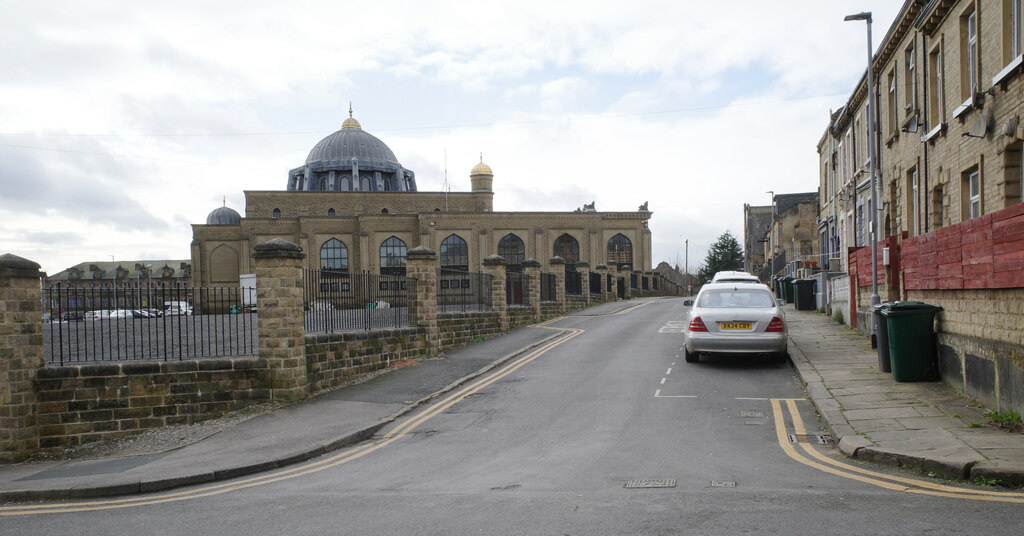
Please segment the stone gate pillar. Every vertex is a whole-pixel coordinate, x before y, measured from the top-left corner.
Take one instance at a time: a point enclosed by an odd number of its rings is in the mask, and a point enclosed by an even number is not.
[[[439,335],[437,319],[437,255],[435,251],[425,246],[420,246],[407,251],[406,271],[407,277],[415,280],[415,296],[410,300],[409,309],[409,319],[410,325],[426,329],[427,354],[439,350]]]
[[[491,255],[482,260],[484,272],[491,276],[491,305],[492,309],[498,316],[499,328],[501,332],[507,331],[509,327],[509,321],[506,290],[506,263],[503,257],[496,255]]]
[[[38,263],[10,254],[0,255],[0,462],[20,462],[39,448],[39,439],[35,411],[36,400],[35,383],[37,371],[44,366],[40,279],[43,275]]]
[[[534,313],[534,319],[538,321],[541,317],[541,308],[540,304],[541,300],[541,266],[540,262],[532,258],[528,258],[523,261],[523,267],[524,273],[529,279],[528,298],[528,302]]]
[[[267,361],[270,374],[271,399],[275,401],[291,402],[303,399],[308,395],[305,344],[303,298],[303,260],[305,256],[299,246],[280,237],[255,246],[253,255],[257,289],[259,357]]]
[[[590,272],[589,263],[583,261],[576,264],[576,270],[580,272],[581,284],[581,294],[584,300],[584,307],[590,304],[591,297],[590,290]]]
[[[552,271],[555,275],[555,300],[558,304],[558,308],[559,312],[564,312],[567,308],[567,304],[565,288],[565,280],[566,264],[564,259],[559,256],[554,256],[548,261]]]

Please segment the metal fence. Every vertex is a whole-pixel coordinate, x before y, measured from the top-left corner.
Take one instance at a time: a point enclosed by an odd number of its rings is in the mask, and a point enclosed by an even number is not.
[[[415,297],[415,280],[404,277],[363,273],[349,273],[330,270],[306,269],[304,273],[304,293],[305,331],[309,333],[325,333],[405,327],[409,325],[409,301]]]
[[[602,294],[602,279],[600,274],[593,272],[589,272],[588,282],[589,286],[589,290],[591,294]]]
[[[638,287],[638,279],[637,274],[630,274],[630,288],[633,289],[637,289]]]
[[[492,305],[491,294],[492,276],[481,272],[468,272],[446,269],[439,269],[438,274],[437,303],[439,312],[462,312],[485,311],[490,310]]]
[[[42,298],[44,330],[44,354],[49,365],[60,365],[107,361],[127,361],[178,360],[208,357],[249,357],[258,354],[257,317],[253,314],[255,299],[246,290],[235,287],[201,287],[153,285],[143,281],[115,285],[80,287],[57,283],[43,287]]]
[[[520,272],[506,272],[506,303],[509,305],[530,305],[529,300],[529,291],[530,279],[528,275]]]
[[[567,295],[582,295],[583,292],[582,287],[582,273],[575,271],[567,270],[565,273],[565,289]]]
[[[552,301],[556,300],[556,289],[557,279],[554,273],[540,273],[540,301]]]

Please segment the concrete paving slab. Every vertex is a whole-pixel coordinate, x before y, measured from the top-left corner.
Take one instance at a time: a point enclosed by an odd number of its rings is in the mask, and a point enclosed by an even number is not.
[[[899,407],[893,407],[870,409],[857,409],[845,411],[846,418],[851,421],[864,420],[906,418],[919,417],[920,415],[913,407],[907,406],[901,406]]]
[[[906,430],[906,427],[901,424],[895,419],[869,419],[865,420],[860,420],[850,421],[850,424],[857,430],[866,433],[870,435],[878,432],[891,431],[899,431]]]

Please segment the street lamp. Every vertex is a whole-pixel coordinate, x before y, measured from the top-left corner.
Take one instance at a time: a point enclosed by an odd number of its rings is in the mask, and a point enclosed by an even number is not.
[[[879,305],[880,301],[877,285],[878,276],[877,257],[878,204],[877,189],[877,179],[875,149],[876,128],[875,115],[876,107],[873,74],[873,58],[871,32],[872,17],[870,12],[862,12],[860,13],[846,16],[843,21],[866,21],[867,29],[868,64],[867,69],[867,92],[868,96],[867,111],[869,125],[868,146],[869,170],[871,182],[871,204],[869,228],[869,234],[871,245],[872,285],[871,306]]]
[[[137,273],[137,287],[139,306],[139,310],[143,309],[141,298],[141,276],[143,271],[141,268]],[[149,270],[153,265],[151,264],[146,264],[144,269],[147,273],[147,279],[150,279]],[[147,299],[147,301],[147,307],[149,304]]]

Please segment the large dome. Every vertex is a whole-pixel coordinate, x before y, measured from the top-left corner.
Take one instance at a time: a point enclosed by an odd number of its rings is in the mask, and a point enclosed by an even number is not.
[[[386,169],[398,168],[399,164],[396,157],[389,147],[376,137],[358,127],[348,126],[326,137],[316,144],[309,154],[306,160],[306,165],[337,163],[351,161],[354,157],[361,167],[378,167]]]
[[[402,167],[390,148],[378,138],[362,129],[361,124],[353,117],[350,105],[349,116],[343,123],[341,129],[319,141],[309,153],[303,166],[290,171],[287,189],[291,191],[374,191],[416,192],[415,173]]]

